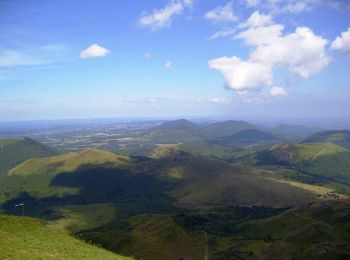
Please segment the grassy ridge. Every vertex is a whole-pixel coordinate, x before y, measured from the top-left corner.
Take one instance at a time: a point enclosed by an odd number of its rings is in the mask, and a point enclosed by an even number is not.
[[[8,138],[6,139],[0,139],[0,174],[4,173],[19,164],[29,159],[39,157],[46,157],[56,155],[58,152],[51,148],[33,140],[29,138]]]
[[[79,240],[74,238],[63,232],[50,230],[38,220],[28,218],[0,215],[0,254],[2,259],[85,259],[99,259],[103,260],[108,259],[122,260],[131,258],[120,256],[102,249],[85,243]]]
[[[114,231],[94,231],[82,234],[84,239],[91,240],[102,245],[106,248],[115,251],[120,252],[125,255],[133,255],[145,259],[160,260],[167,259],[171,260],[186,259],[202,259],[204,256],[205,242],[205,238],[202,232],[190,232],[183,229],[173,221],[171,216],[156,214],[146,214],[133,217],[129,220],[129,224],[125,229]]]
[[[316,133],[310,136],[302,142],[305,143],[333,143],[342,146],[346,148],[350,148],[350,131],[348,130],[333,130],[329,131],[325,131]]]

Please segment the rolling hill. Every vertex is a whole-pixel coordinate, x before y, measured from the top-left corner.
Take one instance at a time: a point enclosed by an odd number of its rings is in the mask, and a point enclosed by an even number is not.
[[[350,148],[350,131],[348,130],[333,130],[331,131],[325,131],[313,134],[303,141],[303,143],[333,143],[342,146],[346,148]]]
[[[0,174],[5,172],[28,159],[40,157],[47,157],[52,156],[58,154],[55,150],[32,139],[25,137],[21,138],[14,138],[0,139]]]
[[[322,157],[331,156],[340,153],[347,152],[347,149],[332,143],[319,143],[297,144],[289,142],[273,146],[268,150],[261,152],[258,156],[261,162],[265,164],[280,164],[289,165],[299,163],[307,162],[311,162],[316,159]]]
[[[70,153],[43,159],[31,159],[19,165],[0,177],[2,200],[7,201],[20,196],[25,191],[28,196],[38,199],[68,200],[66,203],[83,200],[90,203],[136,199],[142,201],[143,195],[156,200],[160,195],[165,208],[171,208],[173,204],[180,207],[197,208],[210,206],[233,205],[289,206],[318,199],[318,194],[306,189],[283,183],[275,179],[275,170],[267,170],[257,167],[233,165],[221,161],[182,154],[178,154],[158,159],[139,159],[97,150],[87,150],[79,152]]]
[[[219,122],[213,123],[209,125],[205,126],[201,129],[201,135],[206,138],[211,138],[209,139],[221,137],[230,136],[242,130],[255,129],[255,126],[246,122],[242,121],[236,121],[228,120],[230,121]]]
[[[225,233],[232,229],[225,226],[221,227],[222,222],[233,218],[237,220],[233,227],[238,228],[237,224],[253,219],[272,216],[280,212],[280,208],[291,207],[324,200],[332,190],[327,188],[283,180],[278,176],[287,169],[235,165],[224,162],[177,152],[166,154],[156,159],[126,156],[98,150],[85,150],[80,152],[68,153],[46,158],[29,159],[0,176],[0,187],[3,213],[22,214],[14,205],[25,201],[27,215],[39,217],[48,221],[51,230],[64,230],[75,233],[81,238],[92,241],[106,248],[125,255],[133,255],[147,259],[196,259],[204,257],[206,245],[209,247],[209,255],[214,259],[222,259],[220,254],[230,252],[230,247],[220,247],[227,244],[228,238],[217,233],[216,228]],[[195,212],[200,215],[207,211],[209,220],[217,222],[210,224],[210,228],[190,230],[179,224],[172,216],[190,212]],[[252,217],[244,217],[239,213],[226,213],[229,207],[236,207]],[[210,249],[213,236],[218,238],[217,250]],[[224,208],[221,214],[216,208]],[[212,214],[218,215],[211,219]]]
[[[279,140],[274,134],[267,132],[255,129],[246,129],[248,130],[243,130],[236,133],[230,136],[219,138],[214,142],[216,142],[220,144],[231,145],[240,147],[252,145],[263,144],[270,144],[278,142]]]
[[[349,252],[350,246],[350,227],[348,221],[350,214],[350,200],[330,200],[308,204],[289,209],[283,208],[278,209],[253,207],[229,207],[170,215],[158,214],[143,214],[130,218],[124,227],[117,229],[96,229],[80,233],[82,237],[102,245],[112,251],[119,252],[125,255],[133,255],[147,259],[202,259],[206,256],[210,259],[294,259],[346,259],[350,256]]]
[[[86,259],[95,259],[106,260],[104,259],[126,260],[131,258],[115,254],[106,250],[81,241],[62,231],[52,230],[47,227],[39,220],[26,217],[18,217],[14,216],[0,215],[0,253],[2,259]]]
[[[81,233],[82,237],[87,240],[90,240],[102,245],[106,248],[112,251],[119,252],[125,255],[133,255],[138,258],[143,259],[161,260],[166,259],[172,260],[185,259],[200,259],[204,258],[205,252],[205,238],[202,232],[198,231],[193,232],[187,231],[175,223],[170,215],[156,214],[143,214],[128,219],[128,225],[120,230],[94,230]]]
[[[350,228],[348,220],[350,216],[350,202],[347,200],[338,200],[311,204],[291,209],[279,215],[263,219],[249,221],[238,225],[235,230],[234,234],[230,237],[214,237],[209,238],[213,247],[209,247],[210,257],[213,259],[234,259],[238,258],[249,259],[348,259],[350,256]]]
[[[160,144],[179,143],[190,142],[200,140],[199,132],[199,126],[189,121],[184,119],[179,120],[171,121],[163,123],[160,125],[151,129],[147,133],[142,136],[143,139],[155,143]]]

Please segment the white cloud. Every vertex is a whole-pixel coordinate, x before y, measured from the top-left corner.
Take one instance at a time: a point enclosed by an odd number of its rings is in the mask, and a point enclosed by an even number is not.
[[[220,105],[229,104],[230,104],[234,102],[235,101],[231,98],[223,97],[213,97],[215,98],[211,98],[206,101],[210,104]]]
[[[81,52],[79,56],[81,58],[88,58],[99,57],[103,57],[109,54],[110,52],[109,50],[97,44],[92,44],[86,49],[82,51]]]
[[[281,38],[280,37],[284,28],[283,25],[275,24],[276,25],[272,25],[265,27],[249,28],[248,30],[238,33],[235,37],[236,39],[240,39],[244,40],[246,44],[256,46],[272,44],[277,40]]]
[[[247,95],[254,89],[260,89],[266,87],[270,87],[270,95],[274,96],[287,94],[282,87],[272,87],[274,84],[274,74],[276,70],[283,70],[288,72],[294,79],[307,78],[321,71],[329,63],[329,59],[326,48],[329,41],[317,35],[310,28],[304,27],[298,27],[294,32],[284,34],[284,26],[279,24],[272,24],[271,17],[255,12],[240,27],[245,29],[236,34],[234,38],[243,40],[246,44],[254,47],[251,51],[247,60],[242,60],[238,57],[234,56],[232,58],[226,57],[221,57],[208,62],[210,68],[220,71],[226,80],[227,87],[234,89],[238,95]]]
[[[230,36],[234,35],[238,31],[236,29],[251,28],[247,31],[242,32],[235,37],[239,39],[242,38],[251,38],[252,40],[257,39],[261,39],[270,40],[268,36],[271,36],[271,32],[275,31],[278,36],[283,30],[283,26],[279,25],[273,25],[270,27],[264,27],[272,24],[273,23],[271,15],[266,15],[262,14],[258,11],[255,11],[247,20],[247,21],[239,24],[237,28],[226,28],[215,33],[208,38],[211,40],[218,39],[218,38]]]
[[[272,84],[272,77],[271,66],[267,64],[257,62],[247,61],[241,61],[241,59],[235,56],[231,57],[222,57],[212,60],[208,62],[210,68],[217,70],[221,72],[225,78],[227,83],[227,87],[228,87],[237,91],[242,91],[259,87]]]
[[[164,66],[166,69],[171,70],[175,68],[175,65],[172,61],[168,60],[167,60]]]
[[[236,21],[237,19],[233,12],[233,7],[231,2],[228,2],[227,4],[223,6],[219,6],[205,13],[204,17],[209,20],[213,22],[225,22]]]
[[[271,15],[268,15],[262,14],[258,11],[253,12],[251,15],[247,20],[246,22],[239,24],[240,29],[241,28],[252,27],[258,27],[270,25],[273,23]]]
[[[284,67],[290,72],[303,78],[308,78],[312,75],[322,70],[329,63],[329,59],[326,53],[327,40],[314,34],[312,30],[306,27],[298,27],[295,32],[277,38],[270,42],[259,45],[257,41],[257,49],[251,53],[250,58],[251,60]],[[276,36],[274,33],[272,36]]]
[[[171,2],[167,4],[164,8],[156,9],[152,10],[151,12],[145,11],[141,14],[139,21],[140,26],[148,26],[152,28],[154,30],[158,30],[164,27],[170,26],[172,22],[173,17],[182,13],[186,8],[190,8],[193,4],[192,0],[172,0]]]
[[[207,39],[212,40],[213,40],[224,37],[233,35],[235,34],[237,30],[234,28],[227,28],[216,32]]]
[[[270,95],[273,96],[284,96],[288,95],[288,94],[285,89],[284,89],[280,87],[272,87],[270,90]]]
[[[312,10],[315,6],[320,5],[329,5],[336,0],[262,0],[264,1],[258,0],[245,0],[247,6],[250,7],[258,8],[259,10],[263,10],[269,13],[277,14],[281,14],[290,13],[295,14]]]
[[[333,50],[337,50],[347,54],[350,54],[350,26],[347,30],[347,31],[341,33],[341,35],[336,38],[331,44],[331,49]]]
[[[281,10],[281,12],[297,13],[306,12],[304,11],[309,11],[312,9],[312,5],[311,5],[313,1],[296,1],[298,2],[286,4]]]

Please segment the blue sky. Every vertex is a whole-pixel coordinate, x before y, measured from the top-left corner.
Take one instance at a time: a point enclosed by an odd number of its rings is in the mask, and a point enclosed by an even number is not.
[[[237,119],[256,118],[348,118],[350,109],[350,1],[310,0],[283,1],[279,0],[244,0],[222,1],[189,0],[121,1],[47,1],[12,1],[0,1],[0,121],[72,118],[113,117],[159,117],[224,116]]]

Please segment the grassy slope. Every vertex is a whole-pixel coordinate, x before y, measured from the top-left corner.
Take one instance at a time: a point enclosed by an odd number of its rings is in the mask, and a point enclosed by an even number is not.
[[[348,220],[350,216],[350,201],[331,201],[309,205],[289,210],[279,215],[260,220],[250,221],[239,226],[238,232],[232,238],[213,238],[212,244],[216,246],[210,248],[214,259],[216,258],[221,259],[238,256],[248,259],[348,259],[350,256],[350,226]]]
[[[278,207],[282,206],[293,205],[318,199],[318,193],[275,180],[274,169],[268,171],[263,168],[255,167],[233,165],[214,160],[195,157],[176,157],[160,160],[157,168],[163,170],[158,174],[161,178],[174,183],[176,188],[172,191],[172,195],[177,199],[177,205],[192,208],[226,205],[253,205]]]
[[[91,232],[83,235],[85,239],[94,241],[111,250],[120,252],[125,255],[132,255],[145,259],[160,260],[167,259],[171,260],[186,259],[201,259],[204,257],[205,239],[203,233],[199,232],[188,232],[172,221],[172,216],[156,214],[146,214],[133,217],[129,221],[130,225],[123,231]]]
[[[54,196],[61,196],[69,194],[74,195],[79,193],[79,189],[72,187],[57,187],[53,188],[50,184],[54,177],[61,173],[73,172],[81,167],[86,167],[90,165],[96,166],[111,167],[125,168],[131,161],[130,157],[126,156],[118,155],[108,152],[96,150],[86,150],[84,151],[64,154],[47,158],[30,159],[19,165],[0,177],[0,182],[3,190],[8,193],[23,191],[34,194],[38,197]]]
[[[302,142],[305,143],[334,143],[338,145],[342,146],[346,148],[350,148],[350,131],[348,130],[333,130],[329,131],[325,131],[316,133],[310,136]]]
[[[259,161],[263,164],[291,164],[289,165],[300,163],[309,163],[316,159],[323,157],[336,155],[342,153],[349,151],[347,149],[332,143],[324,143],[302,144],[296,144],[289,142],[287,143],[278,144],[273,146],[269,149],[261,152],[257,155]]]
[[[112,220],[116,213],[116,210],[112,203],[96,203],[94,204],[72,205],[55,206],[55,210],[63,217],[48,222],[48,227],[57,230],[63,230],[71,233],[75,233],[80,231],[85,230],[96,228],[105,224]]]
[[[29,138],[9,138],[7,139],[0,139],[0,174],[5,172],[28,159],[39,157],[43,157],[52,156],[58,153],[53,149]]]
[[[2,215],[0,218],[0,254],[2,259],[99,259],[103,260],[108,259],[131,259],[129,258],[114,254],[105,250],[85,243],[79,240],[74,238],[63,232],[50,230],[46,227],[38,220],[27,218]]]

